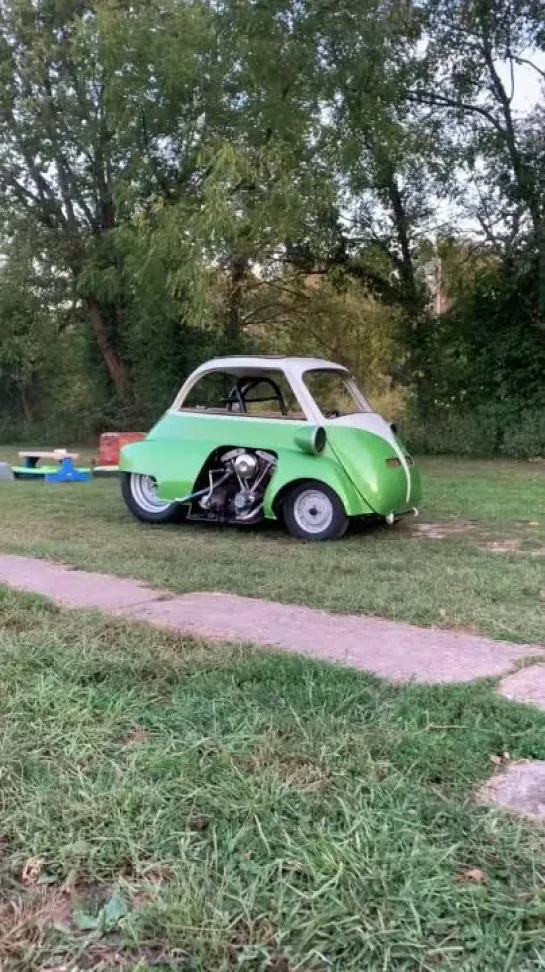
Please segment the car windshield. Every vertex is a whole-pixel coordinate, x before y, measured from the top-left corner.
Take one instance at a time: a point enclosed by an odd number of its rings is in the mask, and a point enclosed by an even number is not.
[[[347,372],[330,369],[314,369],[304,373],[304,382],[321,412],[326,417],[333,418],[373,411],[358,389],[354,381]]]

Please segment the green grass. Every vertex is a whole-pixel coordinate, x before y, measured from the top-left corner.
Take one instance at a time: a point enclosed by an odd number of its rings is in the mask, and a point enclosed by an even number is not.
[[[415,536],[411,520],[392,528],[359,526],[338,544],[305,545],[292,540],[274,526],[246,531],[229,528],[206,528],[193,525],[153,528],[136,523],[124,509],[117,481],[95,481],[92,485],[51,486],[41,483],[0,483],[0,550],[49,558],[81,567],[135,577],[174,591],[220,590],[325,608],[337,612],[365,612],[420,624],[476,629],[497,638],[542,643],[545,629],[545,467],[524,463],[431,459],[423,462],[424,485],[423,520],[462,526],[463,531],[438,541]],[[518,552],[494,554],[486,545],[506,538],[521,544]]]
[[[495,754],[545,758],[545,715],[500,699],[487,684],[452,687],[393,686],[362,674],[289,656],[259,653],[250,647],[207,645],[87,614],[63,612],[40,600],[0,590],[0,967],[4,970],[192,969],[196,972],[356,972],[432,970],[525,972],[545,967],[545,839],[541,831],[473,804],[472,788],[491,774]]]

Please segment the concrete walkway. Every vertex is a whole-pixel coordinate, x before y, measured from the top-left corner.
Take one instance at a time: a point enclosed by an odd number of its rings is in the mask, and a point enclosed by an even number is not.
[[[205,593],[178,595],[153,589],[137,581],[74,569],[46,561],[10,555],[0,555],[0,583],[19,590],[45,595],[64,607],[92,609],[211,640],[251,643],[313,656],[371,672],[393,681],[444,682],[466,682],[487,676],[498,677],[511,671],[520,657],[532,655],[545,659],[544,649],[534,646],[513,644],[441,629],[422,628],[363,615],[336,615],[313,609],[227,594]]]

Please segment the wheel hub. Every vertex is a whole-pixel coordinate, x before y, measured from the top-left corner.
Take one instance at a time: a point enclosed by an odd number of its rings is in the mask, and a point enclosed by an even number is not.
[[[149,513],[161,513],[167,510],[171,504],[160,499],[158,495],[158,488],[157,483],[154,477],[134,473],[131,477],[131,492],[136,503],[144,510]]]
[[[298,526],[307,533],[320,533],[329,527],[333,518],[333,504],[327,495],[318,490],[310,489],[304,491],[298,496],[294,506],[293,514]]]

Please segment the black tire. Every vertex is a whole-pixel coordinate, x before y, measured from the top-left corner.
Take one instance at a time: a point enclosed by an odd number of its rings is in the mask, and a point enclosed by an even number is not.
[[[153,480],[153,477],[147,477],[134,473],[122,473],[121,480],[121,489],[123,498],[128,509],[140,521],[146,523],[164,524],[174,522],[179,522],[185,519],[187,515],[187,509],[178,503],[162,503],[157,499],[157,509],[153,510],[153,503],[150,495],[149,501],[146,502],[143,487],[143,480]]]
[[[285,498],[282,507],[284,523],[291,535],[302,540],[315,542],[341,539],[346,531],[349,522],[340,498],[329,486],[317,481],[305,481],[294,487]]]

